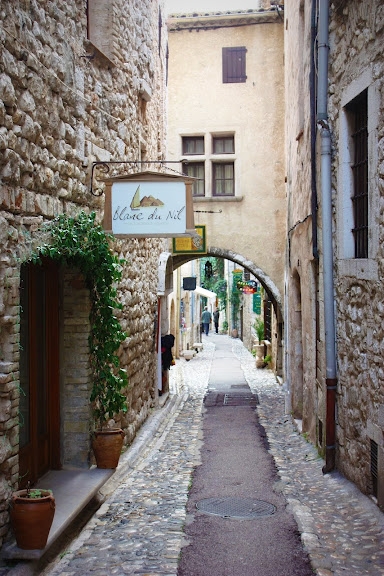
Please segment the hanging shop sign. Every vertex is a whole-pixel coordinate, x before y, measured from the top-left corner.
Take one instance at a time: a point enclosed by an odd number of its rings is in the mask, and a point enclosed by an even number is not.
[[[173,254],[206,254],[207,250],[206,231],[206,225],[196,225],[195,228],[196,233],[193,237],[185,238],[174,238],[173,243]]]
[[[183,290],[190,291],[192,291],[196,289],[197,278],[195,277],[184,277],[183,280]]]
[[[256,281],[252,280],[241,280],[236,282],[236,285],[238,289],[239,290],[245,294],[254,294],[259,291],[258,290],[258,284]]]
[[[103,226],[105,230],[119,238],[134,237],[189,237],[195,235],[192,193],[192,180],[183,177],[153,172],[143,172],[138,174],[128,175],[105,180],[105,205]]]
[[[253,312],[259,315],[261,314],[261,293],[259,292],[253,294]]]

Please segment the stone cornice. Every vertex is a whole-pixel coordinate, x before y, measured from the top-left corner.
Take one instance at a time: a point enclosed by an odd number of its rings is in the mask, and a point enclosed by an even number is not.
[[[269,23],[283,22],[283,8],[280,6],[270,10],[255,10],[205,13],[181,14],[171,14],[167,21],[168,28],[169,32],[183,30],[198,30],[219,28],[228,27],[234,27],[251,25]]]

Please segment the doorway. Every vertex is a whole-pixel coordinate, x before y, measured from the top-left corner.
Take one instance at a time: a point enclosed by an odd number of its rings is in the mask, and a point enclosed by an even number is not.
[[[24,264],[21,269],[20,294],[20,399],[19,410],[20,416],[19,485],[21,489],[29,482],[33,485],[41,476],[51,469],[61,468],[60,455],[60,398],[59,375],[59,272],[57,264],[49,260],[45,260],[40,264]]]

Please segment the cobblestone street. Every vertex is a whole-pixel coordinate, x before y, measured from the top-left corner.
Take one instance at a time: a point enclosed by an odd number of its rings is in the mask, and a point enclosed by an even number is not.
[[[181,358],[171,370],[171,387],[174,404],[167,417],[147,444],[145,450],[78,537],[58,559],[41,573],[45,576],[71,576],[89,574],[104,576],[108,574],[139,574],[149,576],[176,576],[179,554],[184,543],[183,528],[186,517],[185,509],[193,469],[199,461],[202,407],[215,350],[215,338],[227,338],[226,336],[214,336],[204,340],[204,349],[190,363]],[[290,416],[285,413],[284,391],[269,370],[256,370],[254,359],[240,341],[228,338],[228,345],[241,364],[246,379],[252,391],[258,394],[260,404],[257,409],[261,423],[265,428],[269,444],[280,478],[275,487],[286,499],[289,507],[294,513],[305,549],[310,557],[314,571],[319,576],[355,576],[384,574],[384,523],[382,514],[373,502],[337,473],[323,476],[322,471],[323,461],[314,449],[297,430]],[[120,467],[125,467],[123,457]]]

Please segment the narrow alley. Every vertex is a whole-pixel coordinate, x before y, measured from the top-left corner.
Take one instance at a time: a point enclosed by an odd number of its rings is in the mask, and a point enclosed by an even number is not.
[[[275,575],[280,576],[315,573],[319,576],[355,576],[384,574],[384,526],[382,514],[373,502],[337,473],[324,476],[322,472],[323,461],[312,446],[298,432],[290,415],[286,414],[283,389],[269,370],[256,370],[254,359],[239,340],[211,333],[204,341],[204,348],[190,363],[181,358],[171,370],[171,397],[161,419],[156,413],[150,418],[133,444],[121,459],[113,484],[105,488],[107,499],[76,539],[49,566],[35,566],[36,572],[45,576],[136,574],[153,576],[201,574],[184,570],[188,555],[194,553],[193,522],[211,522],[211,517],[195,509],[199,479],[202,457],[210,441],[202,426],[209,409],[209,401],[202,405],[209,388],[211,394],[237,384],[237,392],[247,390],[258,397],[257,416],[266,433],[266,444],[273,459],[265,452],[262,458],[270,476],[274,465],[277,471],[270,487],[262,485],[255,476],[255,486],[247,485],[251,497],[271,502],[277,508],[272,517],[243,521],[213,517],[213,525],[232,523],[242,534],[242,552],[248,554],[254,547],[258,552],[251,570],[237,571],[238,576],[248,575],[265,576],[271,573],[262,568],[262,552],[252,530],[260,521],[268,531],[268,523],[279,527],[279,517],[292,526],[294,517],[297,527],[293,553],[300,551],[299,558],[303,572],[292,571],[288,559]],[[278,536],[270,532],[264,544],[266,557],[285,554],[284,546],[280,551]],[[233,493],[223,483],[215,496],[245,496],[237,486]],[[229,540],[226,544],[228,557],[236,557],[238,551],[235,539],[232,548]],[[211,537],[207,535],[205,555],[211,553],[211,562],[215,561],[217,550],[209,548]],[[212,576],[236,573],[218,566]],[[22,574],[21,565],[8,574]],[[141,442],[146,447],[138,452],[136,444]],[[311,569],[305,563],[306,553],[310,558]],[[136,450],[139,455],[134,463],[131,456]],[[250,464],[241,452],[244,467]],[[228,408],[219,408],[221,417]]]

